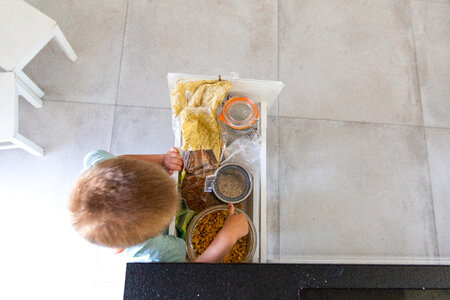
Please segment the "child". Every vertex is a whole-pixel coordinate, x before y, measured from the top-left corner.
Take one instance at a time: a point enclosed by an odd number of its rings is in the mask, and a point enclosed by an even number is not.
[[[169,175],[176,171],[181,171],[183,166],[181,155],[176,148],[171,148],[166,154],[156,155],[122,155],[117,157],[105,151],[101,150],[90,152],[85,158],[83,171],[76,182],[71,194],[69,208],[72,213],[74,226],[81,235],[92,243],[113,248],[119,253],[125,250],[132,258],[128,261],[141,262],[184,262],[186,257],[186,245],[184,240],[163,233],[175,216],[180,203],[176,183]],[[196,262],[221,262],[237,240],[248,233],[248,222],[243,214],[234,214],[234,206],[229,204],[229,215],[222,229],[208,248],[201,256],[197,258]]]

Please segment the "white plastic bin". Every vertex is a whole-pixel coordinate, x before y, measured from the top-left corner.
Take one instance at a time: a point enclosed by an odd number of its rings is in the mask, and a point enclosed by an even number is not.
[[[268,81],[248,79],[241,79],[231,73],[231,76],[222,76],[221,79],[232,82],[232,88],[228,93],[231,97],[238,96],[244,96],[253,100],[260,108],[260,116],[258,124],[258,128],[260,136],[261,148],[259,171],[253,174],[253,201],[246,208],[246,212],[252,219],[256,229],[258,238],[257,250],[254,257],[253,262],[266,262],[266,236],[267,232],[266,227],[266,191],[267,185],[266,180],[267,176],[266,153],[267,125],[267,117],[268,111],[273,105],[285,85],[279,81]],[[178,80],[217,80],[219,76],[192,75],[190,74],[169,73],[167,77],[168,79],[169,93]],[[175,131],[175,147],[181,147],[181,130]],[[168,232],[175,235],[175,225],[173,221]],[[178,174],[173,174],[174,178],[178,179]]]

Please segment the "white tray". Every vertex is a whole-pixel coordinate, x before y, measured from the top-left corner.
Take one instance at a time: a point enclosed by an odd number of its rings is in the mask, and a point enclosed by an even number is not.
[[[235,74],[230,76],[221,76],[222,80],[229,80],[232,84],[232,89],[227,93],[232,96],[245,96],[253,100],[260,108],[260,115],[258,127],[261,143],[261,149],[259,171],[253,174],[253,201],[247,201],[245,209],[246,212],[252,220],[255,226],[257,234],[257,249],[252,262],[266,262],[266,236],[267,232],[266,227],[266,186],[267,170],[266,163],[267,115],[268,111],[274,103],[284,86],[283,82],[277,81],[267,81],[247,79],[239,79]],[[219,78],[217,76],[193,75],[189,74],[169,73],[167,77],[168,79],[169,93],[178,80],[214,80]],[[175,132],[175,147],[180,148],[182,140],[180,131]],[[169,233],[175,235],[175,224],[173,221],[169,228]],[[175,180],[178,180],[178,171],[172,175]]]

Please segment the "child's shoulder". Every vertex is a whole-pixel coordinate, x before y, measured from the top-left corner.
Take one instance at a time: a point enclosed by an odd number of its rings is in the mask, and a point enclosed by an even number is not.
[[[96,150],[89,152],[84,158],[83,167],[84,165],[84,170],[86,170],[95,165],[101,162],[105,161],[109,159],[116,158],[116,156],[104,150]]]

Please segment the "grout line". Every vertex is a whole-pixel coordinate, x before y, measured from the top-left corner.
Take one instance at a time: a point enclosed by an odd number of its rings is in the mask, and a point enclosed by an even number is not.
[[[422,3],[442,4],[446,4],[449,5],[450,3],[450,1],[446,0],[414,0]]]
[[[276,130],[277,134],[276,160],[277,166],[277,204],[278,208],[277,213],[278,227],[277,238],[276,240],[278,245],[277,246],[276,258],[279,260],[281,256],[281,226],[280,222],[281,212],[280,205],[281,207],[280,186],[280,136],[279,132],[280,124],[279,120],[280,112],[280,105],[281,97],[278,97],[277,106],[277,114],[276,118],[277,122],[277,126]],[[280,4],[279,0],[277,0],[277,78],[280,82]]]
[[[316,121],[320,121],[339,122],[356,123],[372,125],[376,125],[395,126],[416,127],[418,127],[423,128],[425,126],[418,124],[419,125],[410,124],[406,124],[386,123],[381,123],[364,121],[348,120],[327,119],[319,118],[298,117],[288,116],[284,116],[280,115],[279,117],[281,118],[292,119],[300,119]]]
[[[450,127],[446,127],[430,126],[425,126],[423,127],[427,129],[431,129],[446,130],[450,130]]]
[[[116,88],[116,94],[114,106],[113,122],[112,126],[112,130],[111,134],[109,151],[111,152],[112,145],[113,141],[115,125],[115,121],[117,108],[117,104],[119,92],[119,88],[122,69],[123,57],[125,40],[127,24],[128,16],[128,12],[129,0],[126,0],[125,17],[123,32],[122,46],[121,51],[121,56],[120,60],[119,71]]]
[[[112,129],[110,139],[110,143],[108,151],[109,152],[113,151],[111,150],[113,141],[114,135],[116,116],[117,107],[115,104],[114,109],[112,121]]]
[[[128,20],[128,12],[129,0],[125,0],[126,2],[125,14],[125,18],[123,32],[122,46],[121,51],[121,55],[119,69],[119,73],[117,81],[116,90],[116,94],[115,105],[117,105],[117,103],[119,91],[120,80],[121,76],[123,59],[124,48],[126,33],[127,24]]]
[[[280,81],[280,33],[280,24],[279,20],[280,16],[279,17],[280,11],[280,5],[279,0],[277,0],[277,80]],[[280,115],[280,101],[281,101],[280,97],[278,97],[277,106],[277,116]]]
[[[411,29],[411,33],[413,45],[414,65],[415,72],[417,84],[417,93],[420,106],[420,111],[422,119],[422,123],[423,127],[425,125],[423,109],[420,82],[421,82],[419,73],[417,56],[416,43],[414,24],[413,18],[414,18],[412,10],[412,0],[410,0],[409,4],[410,8]]]
[[[431,206],[434,229],[433,231],[435,243],[435,247],[433,255],[437,255],[438,259],[440,256],[439,241],[438,239],[437,226],[434,201],[433,189],[431,177],[431,171],[430,167],[428,146],[426,130],[425,129],[425,123],[423,109],[422,96],[420,82],[420,75],[418,66],[417,51],[417,47],[414,24],[413,5],[411,0],[409,2],[410,9],[411,27],[411,31],[413,42],[414,61],[415,71],[417,83],[417,91],[420,105],[420,109],[422,118],[423,130],[423,139],[425,146],[427,166],[427,171],[428,175],[430,192],[431,200]]]
[[[434,225],[435,245],[436,246],[435,253],[436,254],[439,259],[440,257],[440,252],[438,236],[437,230],[437,226],[435,210],[434,199],[433,190],[433,186],[431,178],[431,172],[429,160],[429,156],[428,145],[427,136],[425,128],[424,128],[423,132],[423,136],[425,145],[426,155],[427,165],[427,169],[429,181],[430,192],[432,213]]]
[[[362,121],[344,120],[331,119],[319,118],[297,117],[289,116],[282,116],[278,115],[269,115],[270,117],[292,119],[300,119],[318,121],[343,122],[368,124],[375,125],[402,126],[417,127],[423,127],[429,129],[450,130],[450,127],[428,126],[417,125],[409,124],[383,123]],[[92,102],[83,102],[67,100],[56,100],[44,99],[43,101],[53,102],[70,103],[80,104],[97,105],[111,106],[126,107],[131,107],[147,109],[172,110],[170,108],[157,107],[137,105],[123,104],[100,103]]]
[[[47,99],[43,102],[48,101],[53,102],[72,103],[80,104],[99,105],[111,106],[126,107],[146,108],[152,109],[171,110],[171,108],[154,107],[137,105],[121,104],[105,103],[89,102],[85,102],[66,100],[53,100]]]
[[[119,104],[115,106],[124,107],[132,107],[141,108],[154,109],[167,110],[171,110],[171,108],[153,107],[137,105],[131,105]]]
[[[81,104],[96,105],[113,106],[115,105],[110,103],[106,103],[88,102],[84,102],[68,100],[64,100],[48,99],[44,99],[43,102],[52,102],[69,103]]]
[[[277,116],[277,150],[276,154],[277,166],[277,191],[278,211],[277,210],[278,218],[278,235],[277,239],[278,245],[278,251],[277,256],[279,260],[281,256],[281,226],[280,222],[281,218],[281,207],[280,186],[280,133],[279,135],[280,129],[280,120]]]

